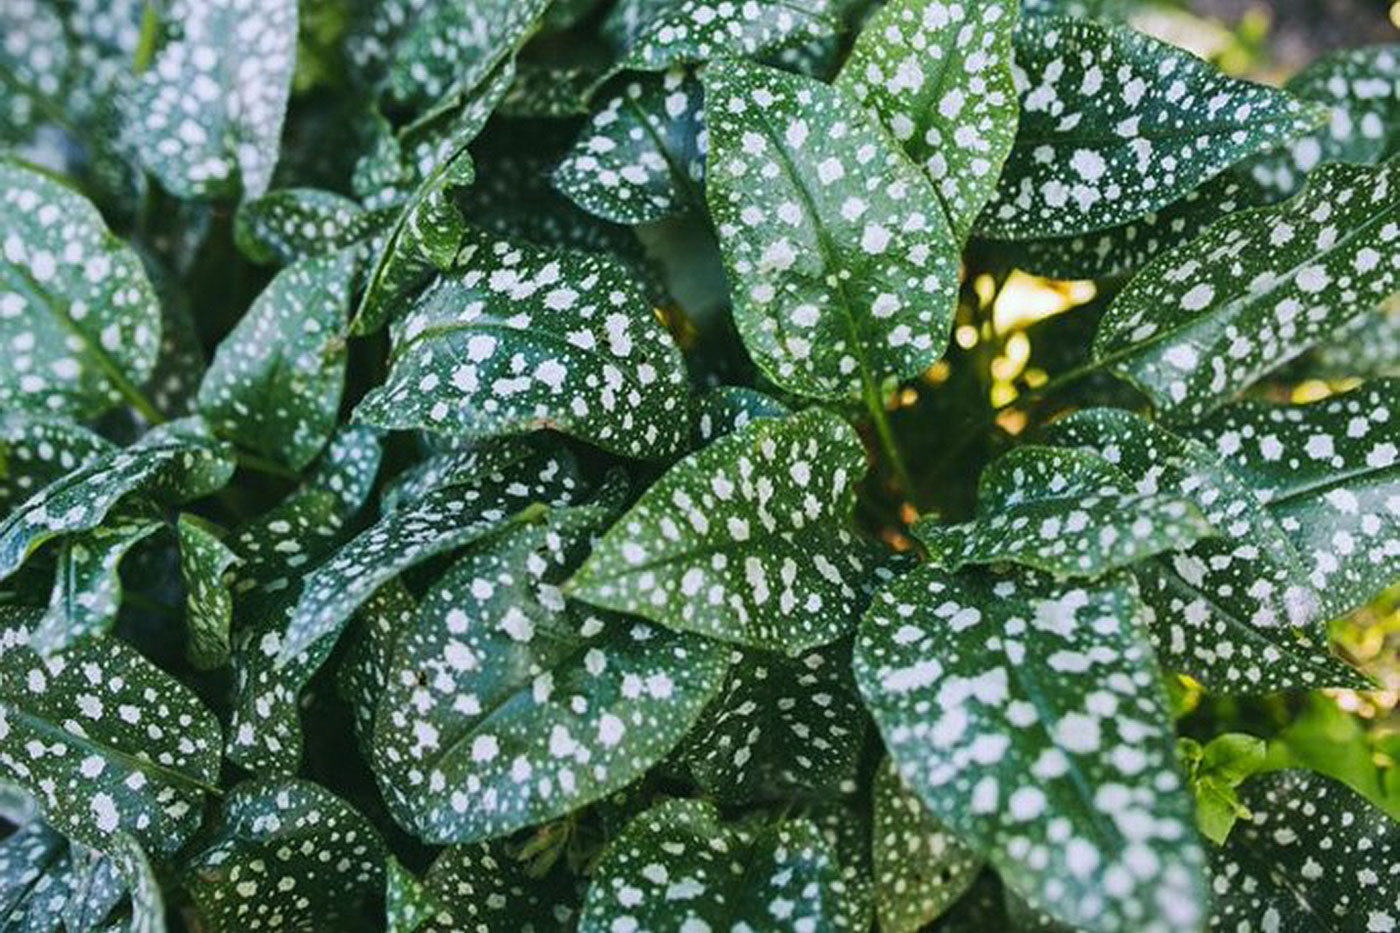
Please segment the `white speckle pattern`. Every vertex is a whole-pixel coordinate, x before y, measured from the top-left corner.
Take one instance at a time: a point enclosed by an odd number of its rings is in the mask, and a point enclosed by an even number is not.
[[[720,57],[756,57],[766,51],[839,34],[844,30],[839,3],[834,0],[682,0],[673,4],[639,4],[645,12],[641,21],[624,25],[614,21],[612,34],[627,33],[626,49],[615,68],[660,72],[679,64],[701,62]],[[620,9],[614,16],[627,15]]]

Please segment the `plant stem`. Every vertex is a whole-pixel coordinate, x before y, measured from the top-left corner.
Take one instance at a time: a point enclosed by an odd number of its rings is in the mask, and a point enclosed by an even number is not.
[[[915,489],[909,472],[892,430],[881,396],[873,381],[867,380],[865,384],[865,400],[877,433],[883,453],[888,461],[897,483],[903,493],[912,500],[915,496]]]

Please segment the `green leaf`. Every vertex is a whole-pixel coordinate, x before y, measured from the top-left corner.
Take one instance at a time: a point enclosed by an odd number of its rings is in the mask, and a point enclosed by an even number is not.
[[[418,601],[401,583],[392,581],[379,589],[356,614],[348,641],[348,647],[336,670],[338,695],[351,707],[357,737],[365,756],[369,756],[375,721],[383,692],[388,685],[396,648],[400,640],[414,625],[418,615]]]
[[[704,128],[701,85],[684,68],[675,68],[658,75],[636,75],[596,111],[570,151],[554,172],[554,186],[586,211],[619,224],[649,223],[703,208],[704,154]]]
[[[985,857],[1011,888],[1066,924],[1103,930],[1168,931],[1198,928],[1205,915],[1204,855],[1195,839],[1190,795],[1176,767],[1169,707],[1145,632],[1145,610],[1129,578],[1117,575],[1089,585],[1056,583],[1037,577],[954,576],[926,565],[901,578],[877,596],[862,625],[853,661],[856,679],[902,777],[934,816]]]
[[[1093,343],[1093,360],[1139,387],[1167,421],[1197,421],[1271,370],[1334,333],[1341,326],[1376,307],[1400,285],[1393,244],[1400,231],[1400,160],[1376,168],[1336,165],[1319,168],[1303,192],[1283,205],[1237,214],[1218,222],[1199,238],[1163,256],[1141,271],[1116,298],[1101,321]]]
[[[279,272],[220,344],[199,388],[197,406],[217,432],[243,448],[299,470],[316,457],[334,429],[345,379],[346,343],[343,332],[360,253],[354,248],[298,261]]]
[[[713,642],[570,604],[560,594],[556,583],[577,559],[575,552],[607,517],[599,508],[568,510],[544,525],[520,525],[477,545],[432,584],[412,626],[398,640],[380,704],[370,756],[382,790],[397,818],[421,838],[438,843],[479,841],[558,817],[626,786],[667,755],[722,684],[730,650]]]
[[[465,929],[505,933],[541,933],[566,928],[578,905],[577,883],[570,875],[557,870],[541,878],[526,862],[516,857],[500,841],[480,844],[451,846],[441,852],[421,882],[439,911],[419,933],[451,933]]]
[[[1178,739],[1178,750],[1187,766],[1188,779],[1195,794],[1198,825],[1203,835],[1217,846],[1223,845],[1238,819],[1250,817],[1250,812],[1241,802],[1235,789],[1243,780],[1266,767],[1266,743],[1258,737],[1242,733],[1225,733],[1215,737],[1204,747],[1187,738]]]
[[[747,0],[743,2],[716,3],[711,0],[681,0],[675,3],[630,4],[635,7],[649,7],[638,11],[645,19],[636,26],[634,35],[614,69],[619,70],[663,71],[677,65],[700,62],[722,57],[756,57],[762,53],[808,40],[834,35],[844,31],[836,1],[830,0]]]
[[[233,606],[227,575],[229,570],[238,560],[238,555],[224,543],[221,530],[194,515],[181,514],[177,522],[180,568],[186,594],[186,617],[189,634],[188,654],[192,664],[202,670],[220,667],[228,662],[230,653],[229,634]]]
[[[719,386],[692,397],[692,427],[691,446],[696,449],[706,446],[715,439],[742,428],[758,418],[782,418],[791,414],[790,409],[779,401],[759,391],[739,386]]]
[[[813,80],[738,61],[710,64],[704,76],[710,144],[706,191],[730,283],[736,325],[757,366],[778,385],[800,394],[829,399],[868,395],[887,377],[909,377],[923,371],[942,355],[952,320],[959,273],[956,245],[931,183],[866,111],[845,93]]]
[[[0,373],[0,406],[85,418],[95,417],[128,398],[155,367],[161,336],[161,319],[158,299],[135,252],[110,233],[95,207],[82,196],[43,172],[0,158],[0,319],[0,341],[12,354]]]
[[[1211,871],[1216,901],[1210,929],[1351,930],[1387,930],[1400,916],[1396,876],[1393,868],[1400,860],[1400,831],[1394,821],[1349,789],[1330,779],[1301,770],[1258,777],[1245,784],[1240,797],[1252,816],[1237,823],[1226,846],[1213,853]]]
[[[366,211],[357,202],[333,192],[310,188],[285,188],[241,203],[235,216],[234,235],[240,252],[253,262],[264,264],[289,264],[301,259],[333,252],[373,236],[386,221],[386,210]]]
[[[873,785],[873,822],[871,838],[876,905],[880,930],[889,933],[916,933],[944,913],[972,886],[984,864],[982,857],[968,848],[927,810],[916,795],[904,784],[893,761],[887,757],[876,773]]]
[[[139,489],[163,501],[178,502],[200,497],[222,487],[233,473],[234,465],[225,446],[214,440],[201,419],[191,418],[167,423],[153,429],[130,447],[104,453],[47,485],[0,521],[0,580],[12,574],[39,545],[56,536],[95,528],[118,502]]]
[[[27,646],[36,611],[0,606],[0,774],[32,793],[46,820],[86,845],[105,850],[119,833],[127,832],[152,852],[169,853],[179,848],[200,825],[205,794],[218,780],[221,738],[218,722],[191,691],[118,640],[82,644],[45,660]]]
[[[662,459],[684,446],[688,429],[684,408],[688,393],[682,360],[670,336],[620,263],[604,257],[575,252],[546,251],[473,232],[467,237],[456,270],[436,280],[396,322],[392,367],[384,386],[371,392],[356,409],[357,419],[384,428],[421,428],[478,439],[549,427],[628,456]]]
[[[160,16],[165,43],[149,68],[141,74],[127,111],[129,127],[142,163],[170,193],[183,198],[231,199],[261,196],[269,186],[277,157],[296,56],[297,10],[295,0],[262,0],[255,10],[233,0],[175,0]]]
[[[1227,407],[1192,432],[1212,447],[1268,507],[1293,542],[1302,558],[1311,584],[1321,597],[1323,617],[1336,617],[1362,605],[1400,577],[1400,438],[1394,413],[1400,409],[1400,381],[1386,379],[1310,405],[1278,406],[1246,401]]]
[[[634,818],[619,837],[611,842],[597,867],[579,926],[580,933],[609,933],[616,929],[826,929],[841,915],[840,868],[829,846],[811,821],[800,819],[769,826],[722,823],[713,804],[696,800],[671,800]]]
[[[90,430],[68,420],[20,411],[0,412],[0,512],[7,514],[44,486],[114,449],[113,444]]]
[[[854,797],[825,797],[804,807],[805,817],[813,823],[836,858],[840,875],[832,889],[838,892],[835,916],[831,919],[835,929],[868,933],[875,921],[875,901],[871,852],[871,809]]]
[[[1301,360],[1301,374],[1307,377],[1327,379],[1393,377],[1400,376],[1400,302],[1389,300],[1376,311],[1368,315],[1361,315],[1339,329],[1335,335],[1316,346],[1310,354]]]
[[[945,5],[935,0],[897,0],[880,8],[865,24],[835,83],[875,112],[913,161],[922,166],[934,185],[956,240],[963,242],[981,210],[996,190],[997,180],[1017,132],[1018,104],[1012,73],[1012,36],[1018,14],[1014,0],[995,0],[970,9],[959,4]]]
[[[1308,130],[1321,122],[1321,111],[1284,92],[1229,77],[1189,53],[1123,27],[1062,19],[1035,19],[1018,32],[1015,51],[1021,92],[1021,121],[994,198],[978,222],[979,232],[993,238],[1015,240],[1076,235],[1118,226],[1164,208],[1232,164]]]
[[[594,605],[639,615],[680,631],[689,631],[732,643],[795,655],[849,633],[859,608],[858,584],[871,562],[846,527],[855,496],[851,484],[865,472],[864,452],[850,427],[838,417],[816,408],[784,419],[760,419],[678,462],[643,494],[636,504],[601,538],[587,562],[569,583],[571,594]]]
[[[146,506],[127,510],[96,527],[64,538],[57,556],[57,572],[48,607],[32,635],[31,646],[42,655],[49,656],[81,640],[107,633],[115,623],[122,598],[119,564],[130,550],[162,527],[161,517],[154,509]]]
[[[352,929],[365,905],[383,890],[385,848],[372,824],[343,800],[308,780],[245,782],[226,794],[215,830],[184,867],[184,881],[205,929],[229,933],[254,929]]]
[[[324,638],[334,642],[351,613],[381,585],[404,570],[432,556],[460,548],[536,511],[543,505],[565,504],[578,485],[570,464],[556,456],[542,455],[509,466],[509,472],[482,474],[474,484],[444,487],[386,516],[351,540],[308,576],[288,626],[278,660],[282,665]]]
[[[1110,461],[1087,451],[1023,445],[997,459],[983,473],[979,483],[977,517],[970,523],[946,527],[927,520],[915,525],[915,534],[928,546],[932,561],[952,571],[974,564],[1018,563],[1062,578],[1094,578],[1163,552],[1181,549],[1216,532],[1195,504],[1174,491],[1139,490]]]
[[[386,863],[386,909],[387,933],[415,933],[436,916],[442,914],[443,910],[423,884],[391,854]]]

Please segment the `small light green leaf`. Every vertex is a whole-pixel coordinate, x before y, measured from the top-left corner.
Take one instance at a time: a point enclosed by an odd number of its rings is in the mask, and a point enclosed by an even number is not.
[[[675,630],[693,632],[732,643],[795,655],[849,632],[860,604],[859,583],[871,562],[847,528],[855,497],[852,485],[865,471],[865,454],[851,428],[839,418],[818,408],[783,419],[760,419],[685,458],[667,471],[597,543],[592,555],[568,585],[572,595],[598,606],[643,616]]]
[[[704,75],[710,145],[706,191],[731,287],[736,325],[756,364],[778,385],[801,394],[831,399],[868,394],[887,377],[915,376],[937,360],[946,345],[957,291],[957,248],[931,183],[866,111],[845,93],[814,80],[739,61],[710,64]]]
[[[738,386],[718,386],[692,398],[692,447],[698,449],[707,445],[714,440],[744,427],[756,418],[785,418],[791,413],[789,408],[775,399],[756,390]]]
[[[0,606],[0,773],[33,794],[46,820],[85,844],[105,850],[119,833],[128,832],[152,852],[169,853],[179,848],[200,824],[205,794],[218,780],[221,738],[218,722],[191,691],[118,640],[81,644],[46,660],[28,647],[29,632],[37,621],[37,611]]]
[[[1092,347],[1095,361],[1136,385],[1169,421],[1197,421],[1274,368],[1316,344],[1353,319],[1372,310],[1400,286],[1400,261],[1393,246],[1400,232],[1400,160],[1374,168],[1331,164],[1316,171],[1304,192],[1280,206],[1241,213],[1222,220],[1197,239],[1157,259],[1138,274],[1116,298],[1100,322]]]
[[[353,248],[298,261],[277,274],[219,346],[200,387],[196,405],[217,432],[243,448],[299,470],[316,457],[334,429],[345,379],[346,343],[343,332],[360,253]]]
[[[112,443],[94,432],[68,420],[20,411],[0,412],[0,513],[7,514],[40,489],[68,473],[115,449]]]
[[[579,926],[580,933],[610,933],[616,928],[645,930],[682,929],[827,929],[842,915],[840,865],[816,826],[803,818],[770,826],[722,823],[714,806],[701,800],[670,800],[634,818],[620,835],[610,843],[596,869]]]
[[[541,250],[474,233],[468,237],[456,271],[435,281],[396,323],[392,367],[385,385],[371,392],[356,409],[356,419],[384,428],[423,428],[473,439],[549,427],[631,457],[664,458],[685,444],[687,381],[679,350],[621,264],[599,255]]]
[[[1204,857],[1195,835],[1190,794],[1176,768],[1173,730],[1164,690],[1145,632],[1145,610],[1129,577],[1120,575],[1089,584],[1054,583],[1042,577],[955,576],[925,565],[896,581],[877,596],[863,623],[853,660],[856,679],[903,779],[936,817],[987,859],[1009,886],[1066,924],[1100,930],[1173,931],[1197,928],[1206,916]]]
[[[171,194],[184,198],[257,198],[267,190],[275,166],[296,57],[297,6],[294,0],[175,0],[160,16],[165,42],[151,66],[141,74],[127,111],[128,128],[143,164]]]
[[[837,3],[832,0],[749,0],[717,3],[712,0],[684,0],[671,4],[631,4],[639,16],[634,35],[615,70],[663,71],[679,64],[702,62],[721,57],[753,58],[765,52],[842,32],[844,28]]]
[[[0,372],[0,406],[85,418],[98,415],[118,404],[151,374],[156,362],[162,334],[159,302],[137,254],[109,232],[96,208],[81,195],[46,174],[10,160],[0,158],[0,342],[13,353]]]
[[[1021,121],[994,198],[978,222],[979,232],[993,238],[1015,240],[1077,235],[1119,226],[1165,207],[1232,164],[1316,126],[1323,119],[1320,110],[1284,92],[1229,77],[1189,53],[1120,26],[1063,19],[1035,19],[1017,34],[1015,55],[1021,99]]]
[[[1400,891],[1394,866],[1400,863],[1400,829],[1386,814],[1340,783],[1307,771],[1285,771],[1252,779],[1243,786],[1240,799],[1252,816],[1237,823],[1226,845],[1213,853],[1211,867],[1215,904],[1209,927],[1212,931],[1276,928],[1282,930],[1385,930],[1400,919]]]
[[[1400,424],[1394,414],[1400,410],[1400,381],[1384,379],[1310,405],[1274,406],[1247,401],[1222,409],[1192,433],[1213,448],[1267,506],[1293,542],[1302,558],[1311,584],[1322,599],[1322,617],[1336,617],[1361,606],[1400,577],[1400,516],[1395,508],[1400,491]]]
[[[984,866],[982,857],[962,844],[960,840],[932,815],[899,776],[892,760],[886,758],[876,773],[873,784],[873,822],[871,838],[875,899],[880,930],[886,933],[915,933],[946,912],[971,886]]]
[[[289,264],[308,257],[335,251],[371,237],[388,221],[386,210],[366,211],[357,202],[333,192],[309,188],[286,188],[241,203],[235,216],[234,235],[240,252],[253,262],[264,264]]]
[[[232,600],[226,573],[238,560],[238,555],[224,543],[222,533],[216,527],[194,515],[180,514],[177,524],[181,574],[186,592],[186,618],[189,635],[188,654],[192,664],[203,671],[222,666],[229,660],[229,635],[232,612]]]
[[[582,208],[604,219],[623,224],[643,224],[703,208],[704,156],[704,130],[701,86],[685,69],[676,68],[659,75],[636,75],[598,109],[552,177],[557,188]]]
[[[981,210],[996,190],[998,178],[1016,135],[1018,118],[1017,94],[1012,74],[1012,37],[1017,15],[1015,0],[994,0],[969,8],[959,4],[946,5],[936,0],[896,0],[883,6],[866,21],[835,83],[875,112],[915,163],[922,166],[935,186],[956,240],[963,242]]]
[[[184,869],[184,881],[205,929],[222,933],[238,933],[252,929],[351,929],[365,907],[384,888],[385,847],[372,824],[343,800],[308,780],[252,781],[238,785],[224,797],[220,817],[211,837],[191,856]]]
[[[932,561],[952,571],[973,564],[1017,563],[1063,578],[1094,578],[1163,552],[1182,549],[1216,532],[1194,503],[1172,491],[1139,490],[1109,461],[1088,451],[1026,446],[1015,448],[989,465],[979,481],[977,515],[973,522],[950,526],[924,521],[915,526],[915,533],[928,547]]]
[[[1202,834],[1217,846],[1224,844],[1236,822],[1241,818],[1250,818],[1250,812],[1241,802],[1235,789],[1243,781],[1266,766],[1267,745],[1263,739],[1243,733],[1225,733],[1215,737],[1204,747],[1189,738],[1178,738],[1178,752],[1186,766],[1188,779],[1196,798],[1197,822]]]

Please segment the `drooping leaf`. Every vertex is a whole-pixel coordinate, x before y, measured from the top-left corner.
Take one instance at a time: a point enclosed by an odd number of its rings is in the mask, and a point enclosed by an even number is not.
[[[927,565],[901,578],[877,596],[863,623],[854,658],[856,680],[903,779],[936,817],[989,861],[1008,885],[1056,918],[1079,928],[1167,931],[1196,928],[1206,917],[1204,856],[1194,834],[1190,794],[1176,768],[1171,720],[1145,628],[1145,610],[1129,577],[1113,576],[1091,584],[1055,583],[1040,577],[957,576]]]
[[[602,218],[621,224],[642,224],[703,208],[705,141],[701,86],[686,69],[675,68],[658,75],[637,75],[597,109],[569,153],[554,172],[554,184],[580,207]]]
[[[979,233],[999,239],[1017,240],[1078,235],[1119,226],[1163,208],[1238,161],[1310,129],[1322,120],[1321,111],[1280,91],[1229,77],[1190,54],[1121,26],[1066,19],[1036,19],[1017,33],[1016,52],[1022,119],[995,196],[978,222]]]
[[[0,341],[11,355],[0,369],[0,406],[89,419],[113,407],[149,376],[156,362],[161,334],[161,317],[158,299],[135,252],[110,233],[95,207],[80,194],[42,172],[8,159],[0,159]]]
[[[1374,168],[1333,164],[1317,170],[1302,193],[1280,206],[1241,213],[1222,220],[1197,239],[1165,255],[1141,271],[1116,298],[1100,322],[1093,346],[1094,361],[1135,384],[1167,419],[1180,423],[1200,419],[1275,367],[1308,349],[1354,318],[1375,308],[1400,285],[1400,260],[1393,245],[1400,232],[1400,160]]]
[[[885,378],[917,375],[935,361],[946,346],[957,286],[958,262],[954,239],[931,182],[903,155],[888,134],[846,93],[816,81],[740,61],[710,64],[704,75],[710,145],[706,190],[731,288],[736,326],[756,363],[775,383],[799,394],[831,399],[872,394]]]
[[[873,780],[873,823],[871,831],[875,901],[880,929],[889,933],[916,933],[949,909],[974,883],[984,864],[982,857],[962,844],[960,840],[927,811],[917,795],[904,784],[892,760],[884,760]]]
[[[177,523],[181,574],[186,592],[186,622],[189,634],[188,653],[191,663],[199,669],[211,669],[226,664],[229,657],[229,635],[232,612],[232,599],[226,575],[239,556],[225,544],[220,531],[209,523],[193,515],[180,514]]]
[[[213,834],[185,864],[184,881],[205,928],[223,933],[256,929],[353,929],[365,904],[383,890],[385,848],[372,824],[345,801],[307,780],[245,782],[226,794]]]
[[[423,428],[475,439],[550,427],[627,456],[665,458],[686,443],[686,378],[680,355],[670,337],[620,263],[584,253],[547,251],[474,233],[466,238],[456,271],[437,279],[397,321],[391,371],[384,386],[371,392],[355,411],[358,419],[385,428]]]
[[[598,865],[579,924],[580,933],[608,933],[615,929],[822,929],[832,926],[841,912],[839,864],[818,830],[809,820],[797,819],[766,827],[722,823],[713,805],[699,800],[671,800],[635,817],[619,837],[611,842]]]
[[[118,640],[81,644],[46,660],[27,646],[37,612],[15,607],[0,607],[0,773],[32,793],[46,820],[86,845],[106,849],[118,833],[127,832],[152,852],[168,853],[178,849],[200,824],[205,794],[218,781],[220,732],[217,720],[190,690]]]
[[[7,411],[0,415],[0,512],[8,513],[43,487],[67,473],[114,449],[114,445],[99,435],[69,420],[21,411]]]
[[[288,188],[274,191],[259,198],[241,203],[235,216],[234,236],[240,251],[252,261],[264,264],[288,264],[306,258],[340,250],[356,242],[370,238],[386,223],[385,210],[367,211],[353,200],[329,191],[309,188]]]
[[[930,0],[898,0],[882,7],[866,22],[835,83],[875,112],[915,163],[922,165],[936,189],[955,238],[962,243],[982,208],[995,192],[1001,169],[1016,135],[1018,116],[1017,94],[1012,74],[1012,36],[1016,20],[1016,3],[996,0],[972,8]]]
[[[1241,800],[1251,815],[1237,823],[1226,845],[1212,854],[1211,873],[1216,902],[1209,929],[1360,930],[1382,931],[1394,926],[1400,915],[1400,884],[1394,866],[1400,863],[1400,830],[1395,822],[1355,792],[1330,779],[1305,771],[1286,771],[1251,779],[1241,789]]]
[[[294,0],[175,0],[160,16],[165,42],[149,69],[141,74],[127,112],[128,127],[142,162],[169,192],[184,198],[230,199],[261,196],[268,188],[276,162],[296,56],[297,6]]]
[[[795,655],[849,632],[859,608],[858,581],[869,567],[868,556],[846,527],[855,496],[850,485],[864,473],[864,453],[849,426],[828,412],[813,409],[782,419],[759,419],[680,461],[645,492],[638,501],[598,542],[591,556],[568,585],[573,595],[595,605],[639,615],[680,631],[690,631],[732,643]]]
[[[1018,563],[1063,578],[1094,578],[1163,552],[1179,550],[1216,533],[1195,504],[1175,491],[1138,490],[1110,461],[1088,451],[1022,446],[994,461],[983,473],[979,483],[977,517],[970,523],[948,526],[925,521],[915,526],[915,533],[925,542],[935,563],[953,571],[974,564]]]
[[[200,387],[196,405],[217,432],[249,450],[298,470],[314,459],[333,432],[345,379],[346,344],[343,332],[360,253],[353,248],[296,262],[280,272],[257,298],[231,333],[222,340]]]

